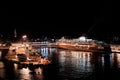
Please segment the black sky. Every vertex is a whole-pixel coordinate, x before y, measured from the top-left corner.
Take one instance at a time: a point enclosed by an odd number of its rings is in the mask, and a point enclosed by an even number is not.
[[[92,2],[82,5],[73,5],[71,4],[59,9],[58,8],[54,9],[50,7],[44,8],[15,8],[0,8],[0,20],[1,18],[0,27],[1,25],[0,34],[2,35],[11,37],[13,34],[14,29],[16,28],[18,35],[27,34],[31,37],[34,37],[49,36],[49,37],[58,36],[60,37],[66,35],[66,36],[70,36],[77,37],[85,33],[86,34],[94,37],[98,36],[98,35],[103,37],[108,36],[111,32],[110,28],[111,29],[113,30],[112,32],[116,34],[116,29],[113,28],[112,21],[112,2],[111,0],[107,2],[107,1],[100,2],[98,1],[94,3]],[[109,26],[109,31],[108,29]],[[107,29],[107,33],[106,31]]]

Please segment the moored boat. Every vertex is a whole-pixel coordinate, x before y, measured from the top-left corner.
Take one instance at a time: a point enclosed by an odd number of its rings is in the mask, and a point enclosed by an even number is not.
[[[92,40],[94,39],[88,39],[84,36],[82,36],[76,39],[66,39],[63,37],[60,39],[56,41],[56,46],[59,48],[67,49],[74,50],[86,51],[99,52],[105,52],[103,51],[108,52],[108,51],[111,52],[111,50],[110,45],[102,41]]]
[[[7,54],[5,58],[10,61],[11,61],[24,65],[47,65],[51,63],[51,61],[43,56],[39,53],[33,48],[32,47],[30,44],[24,43],[26,44],[20,43],[16,43],[11,45]]]

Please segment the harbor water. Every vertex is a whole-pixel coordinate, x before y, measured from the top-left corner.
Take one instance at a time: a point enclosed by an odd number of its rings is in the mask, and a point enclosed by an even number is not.
[[[46,57],[47,58],[51,61],[51,63],[50,65],[42,66],[24,66],[16,63],[10,62],[12,61],[7,61],[3,59],[1,59],[1,55],[7,53],[4,53],[0,52],[0,80],[109,80],[120,80],[120,53],[100,53],[94,52],[96,53],[90,52],[85,52],[77,51],[65,50],[61,49],[44,47],[39,47],[41,48],[36,48],[37,51],[42,54],[42,56]]]

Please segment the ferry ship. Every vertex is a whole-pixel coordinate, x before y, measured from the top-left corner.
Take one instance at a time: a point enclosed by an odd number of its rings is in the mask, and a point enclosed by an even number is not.
[[[92,40],[94,39],[88,39],[84,36],[82,36],[76,39],[66,39],[63,37],[60,39],[56,41],[56,46],[59,48],[65,49],[76,50],[85,51],[100,52],[111,52],[111,50],[110,45],[102,41]]]

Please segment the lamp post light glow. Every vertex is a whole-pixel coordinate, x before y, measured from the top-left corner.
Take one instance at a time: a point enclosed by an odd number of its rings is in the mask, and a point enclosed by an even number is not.
[[[27,35],[23,35],[22,38],[25,42],[27,38]]]

